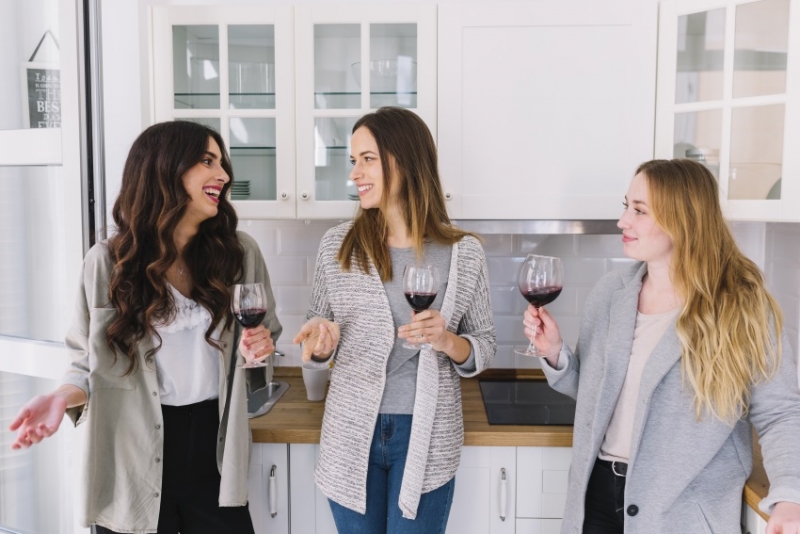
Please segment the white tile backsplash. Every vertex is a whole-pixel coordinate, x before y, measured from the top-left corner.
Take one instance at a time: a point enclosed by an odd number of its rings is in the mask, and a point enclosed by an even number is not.
[[[513,349],[527,344],[523,333],[522,314],[527,304],[517,290],[517,275],[525,256],[531,252],[562,257],[565,264],[565,288],[559,299],[547,307],[558,321],[564,339],[572,347],[577,342],[581,313],[587,297],[597,280],[611,270],[626,268],[634,262],[624,256],[619,235],[559,235],[494,234],[481,236],[487,256],[491,289],[491,295],[498,335],[498,351],[494,367],[539,368],[538,359],[515,355]],[[303,323],[310,295],[318,244],[324,232],[339,221],[271,221],[241,221],[240,228],[254,237],[260,245],[269,269],[277,302],[279,317],[285,328],[277,347],[288,356],[276,361],[276,365],[300,365],[299,348],[292,345],[291,341]],[[782,306],[786,320],[786,328],[796,355],[800,325],[800,224],[756,223],[739,223],[730,226],[742,250],[764,269],[770,289]]]
[[[800,343],[800,289],[800,224],[782,223],[766,223],[764,252],[765,256],[764,263],[767,283],[772,294],[778,300],[784,315],[785,330],[789,338],[794,356],[797,362]],[[797,377],[800,381],[800,369]]]

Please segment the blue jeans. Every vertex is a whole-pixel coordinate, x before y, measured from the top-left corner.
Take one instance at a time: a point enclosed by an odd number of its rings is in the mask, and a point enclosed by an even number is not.
[[[453,498],[455,478],[438,488],[421,496],[415,520],[404,519],[398,504],[411,430],[412,416],[403,414],[380,414],[376,423],[370,450],[366,492],[367,496],[366,511],[363,515],[329,500],[337,530],[341,534],[444,534]]]

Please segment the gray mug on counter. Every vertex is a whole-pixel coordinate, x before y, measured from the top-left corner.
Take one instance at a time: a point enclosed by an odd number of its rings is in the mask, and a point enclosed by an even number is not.
[[[330,375],[330,368],[328,362],[321,363],[313,362],[307,362],[302,365],[302,374],[304,383],[307,393],[307,397],[309,401],[320,401],[325,398]]]

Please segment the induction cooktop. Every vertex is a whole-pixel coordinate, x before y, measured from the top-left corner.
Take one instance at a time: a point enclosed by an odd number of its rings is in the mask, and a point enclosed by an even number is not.
[[[545,380],[525,379],[478,379],[489,423],[499,425],[574,425],[575,400],[552,389]]]

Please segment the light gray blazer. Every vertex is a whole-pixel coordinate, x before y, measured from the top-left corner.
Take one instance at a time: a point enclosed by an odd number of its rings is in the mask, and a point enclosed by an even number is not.
[[[370,264],[368,275],[355,267],[349,272],[342,271],[336,258],[342,242],[352,223],[348,222],[330,229],[321,240],[308,318],[322,316],[340,325],[340,341],[326,401],[321,433],[319,460],[315,473],[316,484],[325,496],[346,507],[363,514],[366,509],[366,483],[370,446],[386,378],[386,365],[397,335],[386,291],[374,265]],[[450,480],[458,468],[463,440],[463,423],[459,375],[474,376],[490,365],[496,350],[496,337],[490,300],[487,269],[483,250],[477,239],[467,236],[453,246],[447,285],[440,312],[449,330],[468,340],[475,358],[475,372],[467,373],[454,366],[447,355],[426,348],[420,352],[412,426],[407,458],[398,503],[404,517],[414,520],[421,494],[434,490]]]
[[[800,394],[798,390],[796,366],[787,338],[783,336],[781,365],[772,381],[753,384],[749,416],[738,420],[733,426],[707,416],[697,422],[691,387],[682,380],[680,364],[681,347],[673,324],[667,331],[654,350],[643,371],[634,424],[625,494],[625,508],[636,504],[639,512],[634,516],[625,513],[625,534],[728,534],[740,532],[740,517],[743,486],[752,469],[752,422],[759,434],[767,473],[771,484],[770,493],[759,505],[768,514],[777,501],[800,502]],[[567,359],[567,367],[558,372],[545,364],[545,373],[552,387],[577,399],[572,461],[562,534],[582,532],[585,494],[589,478],[625,378],[630,357],[639,296],[646,265],[639,263],[628,269],[610,273],[600,280],[587,299],[577,347],[574,355],[566,347],[559,356]]]

